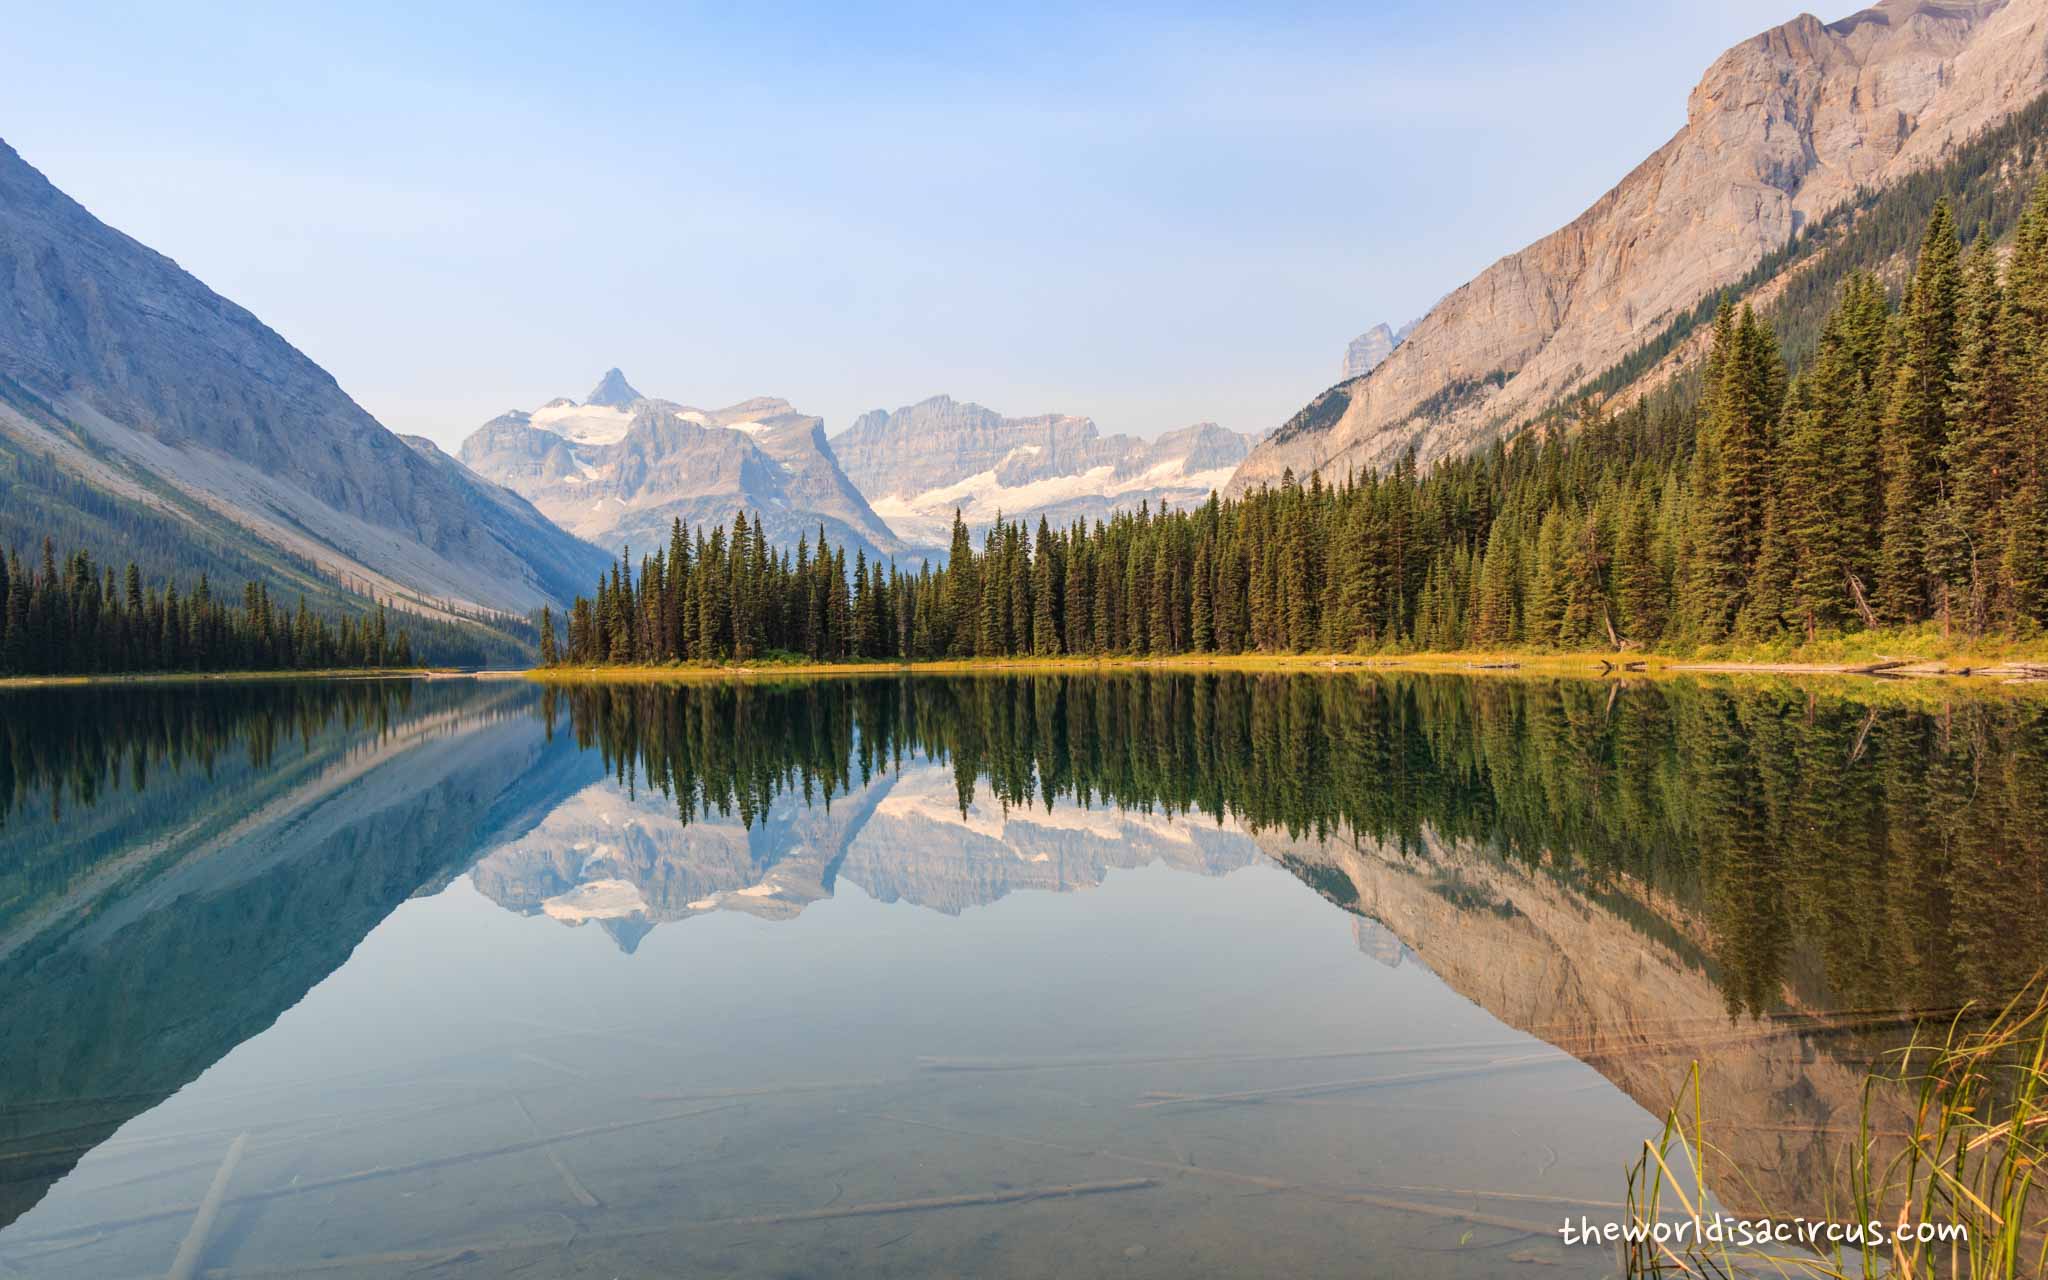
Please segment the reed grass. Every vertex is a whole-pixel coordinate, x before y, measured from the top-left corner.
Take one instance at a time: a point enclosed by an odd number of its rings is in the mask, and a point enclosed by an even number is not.
[[[2048,1274],[2048,1217],[2034,1195],[2048,1143],[2048,983],[2039,978],[2001,1007],[1964,1010],[1936,1040],[1916,1033],[1911,1043],[1865,1078],[1857,1131],[1830,1190],[1830,1221],[1883,1227],[1886,1238],[1762,1245],[1730,1237],[1710,1242],[1695,1231],[1687,1241],[1625,1240],[1619,1248],[1627,1277],[1801,1277],[1810,1280],[1934,1280],[2016,1280]],[[1741,1174],[1707,1142],[1696,1061],[1657,1139],[1646,1141],[1644,1153],[1628,1173],[1628,1223],[1643,1231],[1676,1208],[1686,1219],[1709,1220],[1722,1211],[1711,1194],[1710,1165],[1739,1179]],[[1910,1121],[1903,1134],[1881,1132],[1872,1115],[1880,1100],[1902,1104]],[[1963,1236],[1941,1241],[1898,1238],[1903,1226],[1954,1224]],[[1747,1222],[1790,1221],[1767,1212],[1726,1215]]]

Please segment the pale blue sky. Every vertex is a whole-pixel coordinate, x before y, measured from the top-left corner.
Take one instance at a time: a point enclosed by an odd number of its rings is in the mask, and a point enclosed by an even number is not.
[[[856,413],[945,392],[1019,414],[1064,410],[1146,435],[1207,418],[1245,430],[1271,428],[1334,379],[1346,340],[1378,320],[1405,321],[1489,263],[1573,216],[1678,128],[1696,78],[1727,45],[1795,15],[1781,3],[1446,3],[1216,8],[589,4],[579,5],[116,6],[7,4],[0,135],[94,213],[174,258],[307,351],[386,424],[451,445],[493,413],[584,391],[615,363],[644,391],[704,405],[775,393],[841,427]]]

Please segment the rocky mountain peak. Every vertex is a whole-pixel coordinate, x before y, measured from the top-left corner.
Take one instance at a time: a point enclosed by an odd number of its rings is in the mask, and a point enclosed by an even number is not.
[[[1393,352],[1396,342],[1392,327],[1383,321],[1352,340],[1347,348],[1343,362],[1341,381],[1367,374]]]
[[[524,497],[566,529],[604,545],[652,545],[667,536],[672,520],[728,526],[740,512],[762,521],[770,542],[790,548],[824,524],[834,540],[878,558],[912,553],[848,480],[824,435],[822,419],[796,411],[785,399],[762,396],[710,410],[639,394],[613,369],[584,403],[558,399],[534,411],[506,413],[475,430],[460,447],[461,463]]]
[[[619,368],[613,367],[606,372],[595,387],[583,400],[586,405],[623,408],[642,398],[641,394],[630,385]]]

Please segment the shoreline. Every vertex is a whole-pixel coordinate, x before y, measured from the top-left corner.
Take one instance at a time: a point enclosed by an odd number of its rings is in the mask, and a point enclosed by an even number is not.
[[[901,674],[1076,673],[1136,670],[1265,673],[1367,671],[1412,671],[1455,674],[1545,674],[1581,677],[1667,677],[1683,675],[1779,675],[1857,677],[1875,680],[1932,679],[2048,684],[2048,662],[1999,658],[1884,658],[1828,662],[1707,660],[1620,652],[1555,654],[1500,652],[1456,652],[1403,655],[1273,654],[1011,658],[697,665],[684,664],[532,668],[523,677],[541,683],[651,682],[782,676],[801,677]]]
[[[1891,683],[1912,680],[2048,686],[2048,660],[1961,656],[1944,659],[1911,657],[1824,661],[1697,659],[1623,652],[1540,654],[1506,651],[1382,655],[1320,653],[943,659],[939,660],[644,665],[465,670],[425,668],[183,673],[122,673],[0,678],[0,690],[62,687],[153,686],[317,680],[521,680],[545,684],[688,682],[733,679],[846,677],[888,675],[1071,674],[1141,671],[1221,672],[1267,674],[1397,671],[1469,675],[1545,675],[1578,678],[1669,678],[1681,676],[1814,676],[1858,678]]]
[[[447,678],[468,675],[491,675],[500,673],[470,673],[420,668],[387,668],[367,669],[327,668],[323,669],[279,671],[181,672],[109,673],[0,677],[0,690],[38,688],[127,685],[161,685],[211,683],[242,683],[306,679],[329,680],[353,679],[360,680]],[[508,672],[503,675],[526,675],[522,672]]]

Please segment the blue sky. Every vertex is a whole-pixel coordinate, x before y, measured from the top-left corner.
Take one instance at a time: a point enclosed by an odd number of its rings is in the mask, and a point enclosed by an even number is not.
[[[1781,3],[1486,2],[1288,8],[686,5],[10,6],[0,136],[100,217],[167,254],[303,348],[389,426],[452,445],[493,413],[584,391],[617,363],[642,391],[707,406],[774,393],[842,428],[853,414],[945,392],[1014,413],[1087,412],[1106,429],[1153,433],[1205,419],[1248,430],[1271,428],[1334,378],[1347,339],[1377,321],[1403,322],[1493,260],[1568,220],[1677,129],[1698,74],[1727,46],[1795,14]]]

